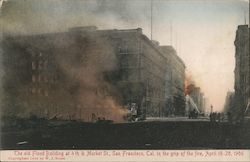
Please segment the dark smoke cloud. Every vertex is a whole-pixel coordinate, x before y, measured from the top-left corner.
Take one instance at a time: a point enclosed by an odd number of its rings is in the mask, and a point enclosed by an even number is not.
[[[113,0],[104,0],[100,1],[97,1],[97,7],[94,11],[96,14],[101,15],[103,14],[112,15],[116,16],[117,18],[125,22],[131,23],[135,23],[137,21],[141,19],[143,19],[143,17],[141,16],[143,12],[139,13],[136,12],[136,10],[133,10],[133,6],[131,5],[136,5],[136,3],[130,1],[130,2],[122,0],[121,1]],[[141,12],[144,8],[146,11],[145,1],[142,1],[139,3],[140,7],[139,6]]]
[[[80,26],[84,26],[93,25],[97,26],[101,28],[113,28],[140,27],[149,17],[149,1],[142,1],[108,0],[38,0],[9,0],[8,2],[3,4],[2,10],[1,23],[3,26],[5,31],[12,33],[39,33],[60,31],[64,31],[71,27]]]
[[[118,98],[119,94],[116,89],[113,85],[106,81],[103,73],[116,70],[118,67],[115,52],[108,42],[99,37],[95,38],[91,38],[96,40],[97,49],[101,49],[101,53],[92,48],[88,48],[87,44],[86,47],[84,42],[79,43],[81,46],[75,46],[74,42],[67,41],[68,39],[63,39],[66,41],[60,41],[61,39],[59,37],[56,44],[60,47],[64,47],[63,49],[59,48],[57,52],[59,54],[56,60],[70,82],[76,83],[76,88],[72,91],[75,95],[74,96],[74,100],[79,104],[78,113],[81,108],[82,115],[81,116],[83,120],[88,120],[94,113],[96,117],[104,117],[107,119],[111,119],[117,122],[123,121],[125,116],[127,112],[121,105]],[[72,58],[72,54],[80,57]],[[80,64],[74,59],[81,60]],[[73,115],[75,112],[72,112]]]

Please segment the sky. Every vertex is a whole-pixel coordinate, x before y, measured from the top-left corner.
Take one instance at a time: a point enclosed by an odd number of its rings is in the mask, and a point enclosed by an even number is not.
[[[153,26],[152,31],[153,39],[158,41],[162,45],[173,45],[176,49],[180,57],[186,65],[187,75],[192,76],[194,81],[202,90],[209,101],[208,105],[213,105],[215,111],[222,111],[227,91],[233,91],[234,87],[234,70],[235,64],[234,55],[235,51],[234,44],[235,35],[238,25],[244,24],[244,15],[246,15],[246,23],[249,24],[249,2],[246,0],[152,0],[153,8]],[[3,25],[3,29],[8,32],[15,33],[31,34],[36,33],[46,33],[58,31],[66,31],[71,27],[79,26],[94,25],[101,29],[117,29],[142,28],[144,34],[150,38],[150,0],[76,0],[72,1],[68,0],[8,0],[9,5],[2,6],[0,23]]]

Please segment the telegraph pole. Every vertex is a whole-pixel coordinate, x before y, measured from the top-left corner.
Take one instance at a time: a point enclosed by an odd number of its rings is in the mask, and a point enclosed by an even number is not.
[[[211,105],[211,114],[213,111],[213,105]]]
[[[173,34],[172,29],[172,20],[170,23],[170,44],[172,47],[172,32]]]
[[[244,23],[246,26],[246,11],[244,11]]]
[[[153,22],[153,1],[151,0],[151,22],[150,20],[151,26],[151,42],[153,38],[152,36]]]

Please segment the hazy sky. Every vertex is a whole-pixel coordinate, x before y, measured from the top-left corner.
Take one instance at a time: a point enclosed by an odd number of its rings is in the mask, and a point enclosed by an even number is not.
[[[233,90],[234,82],[234,75],[233,71],[235,66],[234,57],[235,50],[234,45],[235,33],[238,25],[244,24],[244,12],[245,12],[247,23],[249,23],[249,2],[246,0],[153,0],[153,39],[159,41],[161,45],[167,45],[171,44],[170,27],[172,23],[172,45],[177,49],[178,55],[182,58],[186,65],[188,73],[192,75],[196,83],[202,90],[209,99],[210,104],[214,104],[214,110],[222,110],[226,94],[228,90]],[[3,23],[6,30],[10,32],[37,33],[59,31],[65,31],[69,27],[89,25],[94,25],[101,29],[113,29],[136,28],[141,27],[146,35],[150,38],[150,0],[129,0],[125,1],[121,0],[71,0],[8,0],[12,3],[2,10],[2,17],[0,23]]]

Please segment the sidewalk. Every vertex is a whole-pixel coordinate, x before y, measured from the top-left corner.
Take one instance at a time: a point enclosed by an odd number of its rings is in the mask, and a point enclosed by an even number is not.
[[[209,118],[207,117],[199,117],[196,119],[190,119],[187,117],[147,117],[145,121],[165,121],[163,122],[168,121],[209,121]]]

